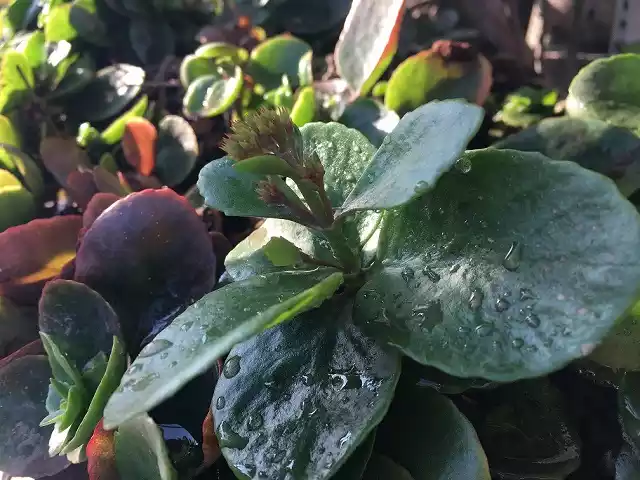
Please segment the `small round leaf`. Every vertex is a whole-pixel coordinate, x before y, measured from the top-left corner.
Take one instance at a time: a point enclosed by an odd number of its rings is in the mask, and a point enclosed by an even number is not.
[[[215,74],[200,76],[190,84],[185,94],[183,102],[184,109],[187,114],[196,117],[212,117],[221,114],[229,108],[238,97],[242,89],[243,82],[242,71],[241,67],[235,66],[232,75],[220,69]]]

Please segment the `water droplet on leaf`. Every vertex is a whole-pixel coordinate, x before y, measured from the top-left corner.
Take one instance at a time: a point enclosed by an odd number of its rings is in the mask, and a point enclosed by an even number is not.
[[[457,170],[465,174],[469,173],[470,172],[472,167],[471,162],[469,159],[463,157],[456,162],[455,166]]]
[[[497,312],[503,312],[507,310],[510,306],[510,304],[506,299],[501,297],[497,299],[495,304],[495,308]]]
[[[490,335],[494,332],[494,328],[493,325],[487,323],[483,323],[483,324],[478,325],[475,330],[476,334],[481,337],[486,337]]]
[[[478,310],[481,306],[484,298],[484,295],[482,291],[478,289],[474,289],[472,292],[468,301],[468,305],[470,309],[474,311]]]
[[[262,416],[258,413],[249,416],[248,422],[247,424],[247,428],[254,431],[260,428],[263,424],[263,420]]]
[[[439,281],[441,278],[439,274],[430,268],[428,267],[424,267],[422,271],[423,275],[427,276],[431,281],[435,283]]]
[[[527,288],[521,288],[520,291],[520,300],[523,301],[529,300],[534,298],[533,292],[529,289]]]
[[[224,365],[223,369],[223,373],[225,377],[229,379],[235,377],[239,373],[240,369],[240,356],[232,356],[227,359]]]
[[[513,242],[509,250],[505,256],[502,263],[505,268],[510,271],[514,271],[517,270],[521,263],[522,249],[521,244],[517,242]]]
[[[514,348],[522,348],[524,344],[524,340],[521,338],[514,338],[511,343]]]
[[[225,398],[223,396],[219,396],[216,401],[216,409],[220,410],[225,408],[226,402]]]
[[[155,355],[173,346],[173,344],[171,341],[164,339],[155,339],[150,343],[142,350],[138,356],[143,358]]]
[[[220,448],[244,449],[248,443],[248,438],[243,437],[233,430],[227,420],[223,420],[218,427],[217,434]]]
[[[540,318],[535,314],[534,313],[530,313],[530,314],[526,316],[525,321],[526,324],[532,328],[537,328],[540,326],[541,322]]]
[[[415,271],[410,267],[406,267],[402,270],[401,275],[402,279],[403,278],[405,282],[409,283],[409,281],[415,277]]]

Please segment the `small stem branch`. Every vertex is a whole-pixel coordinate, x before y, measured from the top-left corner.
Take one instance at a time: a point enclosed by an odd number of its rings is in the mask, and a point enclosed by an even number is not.
[[[348,244],[344,235],[343,229],[344,221],[337,221],[328,229],[324,230],[325,237],[328,241],[331,247],[333,254],[340,263],[343,269],[348,273],[360,272],[360,261],[358,253],[352,250]]]

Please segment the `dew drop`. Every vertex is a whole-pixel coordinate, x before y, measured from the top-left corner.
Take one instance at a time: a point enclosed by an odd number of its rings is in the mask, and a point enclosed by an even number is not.
[[[236,464],[235,467],[241,474],[249,478],[251,478],[255,475],[256,469],[255,465],[251,464]]]
[[[165,351],[166,352],[161,353],[160,358],[162,360],[166,360],[164,359],[168,358],[169,353]]]
[[[223,373],[225,377],[229,379],[235,377],[239,373],[240,369],[240,356],[233,356],[228,358],[224,365],[223,369]]]
[[[178,362],[176,361],[172,361],[169,365],[170,368],[175,368],[178,364]]]
[[[427,276],[432,282],[437,283],[441,278],[439,274],[430,268],[425,266],[422,270],[423,275]]]
[[[354,183],[356,179],[354,175],[350,173],[346,177],[346,181],[352,183],[353,181]]]
[[[180,330],[184,332],[186,332],[190,330],[193,325],[194,322],[192,321],[188,321],[186,322],[180,326]]]
[[[502,297],[497,299],[495,304],[495,308],[497,312],[503,312],[507,310],[510,306],[510,305],[509,301]]]
[[[520,300],[523,301],[530,300],[534,298],[533,292],[530,289],[526,288],[521,288],[520,291]]]
[[[494,328],[493,325],[487,323],[483,323],[483,324],[478,325],[475,329],[476,334],[481,337],[486,337],[490,335],[494,332]]]
[[[233,430],[227,420],[223,420],[218,427],[217,434],[220,448],[244,449],[248,443],[248,438],[243,437]]]
[[[341,448],[343,448],[347,442],[351,439],[352,434],[351,432],[347,432],[345,435],[340,438],[338,445]]]
[[[127,374],[134,374],[141,371],[143,369],[143,365],[138,363],[133,363],[129,369],[128,368]]]
[[[525,322],[529,327],[533,328],[537,328],[541,325],[541,321],[537,314],[531,313],[525,317]]]
[[[258,413],[249,416],[247,427],[249,430],[253,431],[257,430],[262,427],[263,423],[263,419],[261,415]]]
[[[457,170],[465,174],[469,173],[470,172],[472,167],[471,162],[468,158],[463,157],[456,162],[455,166]]]
[[[452,273],[452,274],[457,272],[460,268],[460,264],[455,264],[450,268],[449,272]]]
[[[521,338],[514,338],[511,343],[514,348],[522,348],[524,345],[524,340]]]
[[[502,263],[505,268],[510,271],[514,271],[517,270],[521,263],[522,249],[521,244],[517,242],[513,242],[509,250],[505,256]]]
[[[418,181],[414,188],[414,193],[417,193],[415,194],[426,192],[429,188],[429,183],[425,181]]]
[[[471,294],[468,301],[468,305],[471,310],[476,311],[481,307],[484,297],[484,295],[482,291],[478,289],[474,289]]]
[[[219,396],[216,401],[216,409],[220,410],[225,408],[226,402],[225,398],[223,396]]]
[[[415,277],[415,272],[412,268],[408,267],[406,267],[402,270],[401,275],[402,279],[403,278],[405,282],[409,283],[409,281]]]
[[[155,355],[173,346],[173,342],[165,339],[155,339],[150,343],[142,350],[138,356],[143,358]]]

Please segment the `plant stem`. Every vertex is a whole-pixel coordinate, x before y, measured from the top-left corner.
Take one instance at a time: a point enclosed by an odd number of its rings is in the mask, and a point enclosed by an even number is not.
[[[346,240],[343,229],[344,221],[338,220],[328,229],[324,230],[325,237],[328,241],[334,255],[347,273],[357,273],[360,269],[360,261],[358,253],[352,250]]]
[[[320,224],[325,228],[330,228],[333,222],[333,214],[329,215],[317,187],[304,179],[296,182],[304,199],[312,212]]]

